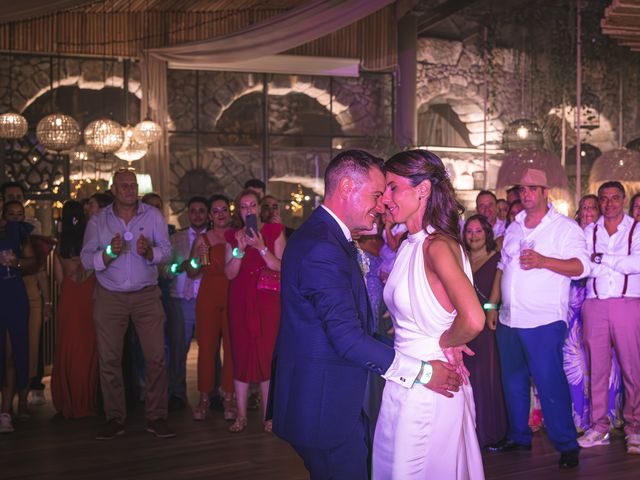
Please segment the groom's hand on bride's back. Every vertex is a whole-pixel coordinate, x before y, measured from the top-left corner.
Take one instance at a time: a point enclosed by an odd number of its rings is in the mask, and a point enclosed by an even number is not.
[[[435,392],[450,398],[453,397],[453,392],[459,391],[462,380],[461,376],[457,372],[456,367],[446,362],[436,360],[432,360],[428,362],[433,368],[431,379],[424,387],[428,388]]]

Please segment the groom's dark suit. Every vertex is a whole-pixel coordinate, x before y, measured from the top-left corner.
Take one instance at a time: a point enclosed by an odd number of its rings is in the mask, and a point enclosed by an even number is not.
[[[394,350],[371,336],[371,314],[365,285],[354,247],[348,241],[340,226],[327,210],[321,207],[291,236],[282,259],[281,293],[282,303],[280,328],[274,356],[275,375],[272,380],[273,431],[280,437],[292,444],[303,457],[308,468],[313,465],[314,459],[307,458],[314,449],[328,451],[349,442],[363,442],[366,429],[363,425],[362,411],[368,369],[382,376],[394,362]],[[404,373],[413,372],[413,378],[403,374],[389,379],[411,387],[419,369],[420,361],[411,358],[405,365]],[[366,466],[366,459],[354,458],[352,462],[361,462]]]

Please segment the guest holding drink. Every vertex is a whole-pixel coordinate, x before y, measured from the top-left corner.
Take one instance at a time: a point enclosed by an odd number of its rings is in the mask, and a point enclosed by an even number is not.
[[[28,329],[29,307],[27,295],[22,275],[32,273],[37,269],[34,251],[29,241],[29,237],[23,222],[6,221],[6,211],[12,202],[8,201],[3,206],[3,214],[0,220],[0,303],[1,307],[0,312],[0,385],[2,385],[2,398],[0,418],[0,433],[12,433],[14,429],[10,412],[16,389],[23,390],[27,388],[29,376],[28,341]]]

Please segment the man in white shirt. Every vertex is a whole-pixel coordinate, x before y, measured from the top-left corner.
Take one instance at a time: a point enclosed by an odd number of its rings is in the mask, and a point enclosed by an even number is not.
[[[498,218],[498,210],[497,197],[491,191],[483,190],[478,193],[476,200],[476,207],[477,213],[486,217],[492,227],[495,239],[496,238],[503,236],[505,232],[506,221]]]
[[[640,385],[637,380],[640,366],[640,229],[632,217],[624,213],[625,189],[618,181],[605,182],[597,191],[602,215],[596,222],[585,229],[587,248],[593,263],[587,285],[587,296],[583,308],[583,331],[591,375],[590,388],[591,412],[591,426],[578,442],[584,448],[609,444],[609,433],[610,423],[608,415],[609,380],[612,358],[612,344],[615,349],[622,373],[625,399],[623,413],[627,438],[627,453],[640,455]]]
[[[503,385],[509,420],[509,430],[506,441],[493,449],[503,451],[530,450],[532,434],[528,421],[530,402],[530,375],[538,389],[548,435],[557,450],[561,451],[560,468],[575,468],[578,464],[578,447],[571,409],[571,398],[563,367],[562,349],[566,335],[569,288],[571,279],[581,277],[589,273],[589,262],[583,232],[575,222],[559,214],[548,201],[548,185],[545,172],[535,169],[527,169],[519,184],[521,200],[525,209],[516,216],[515,220],[507,229],[496,276],[500,289],[494,288],[487,316],[490,327],[496,328],[498,300],[501,292],[502,300],[496,334],[501,364]]]
[[[196,314],[196,300],[200,283],[200,277],[193,279],[189,278],[185,270],[186,263],[190,261],[190,254],[192,246],[197,236],[206,233],[209,207],[208,201],[203,197],[195,196],[188,201],[188,216],[190,224],[189,228],[178,232],[171,236],[172,252],[172,258],[165,268],[165,273],[170,276],[174,276],[170,286],[167,310],[167,331],[170,358],[169,367],[169,410],[176,410],[184,407],[187,403],[186,378],[186,361],[190,345],[194,335]]]

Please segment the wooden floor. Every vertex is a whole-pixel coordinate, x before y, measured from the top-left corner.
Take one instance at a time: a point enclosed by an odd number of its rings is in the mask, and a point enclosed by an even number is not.
[[[226,431],[226,424],[218,412],[203,422],[193,422],[189,409],[170,415],[169,423],[178,435],[176,439],[162,440],[144,432],[142,406],[128,418],[126,435],[111,441],[96,441],[94,437],[103,420],[96,418],[68,421],[55,417],[53,407],[49,403],[41,407],[31,407],[32,418],[29,422],[15,423],[16,433],[0,435],[0,479],[185,479],[250,479],[255,480],[308,478],[302,463],[289,446],[272,435],[263,433],[257,411],[250,413],[248,430],[240,434],[231,434]],[[536,434],[532,452],[488,455],[484,456],[486,477],[490,479],[575,479],[636,480],[640,478],[640,457],[625,454],[623,437],[613,437],[611,445],[581,451],[581,466],[574,472],[561,472],[557,467],[558,454],[549,443],[544,433]],[[189,380],[195,379],[195,351],[191,349],[189,365]],[[194,385],[190,380],[190,399],[197,399]]]

